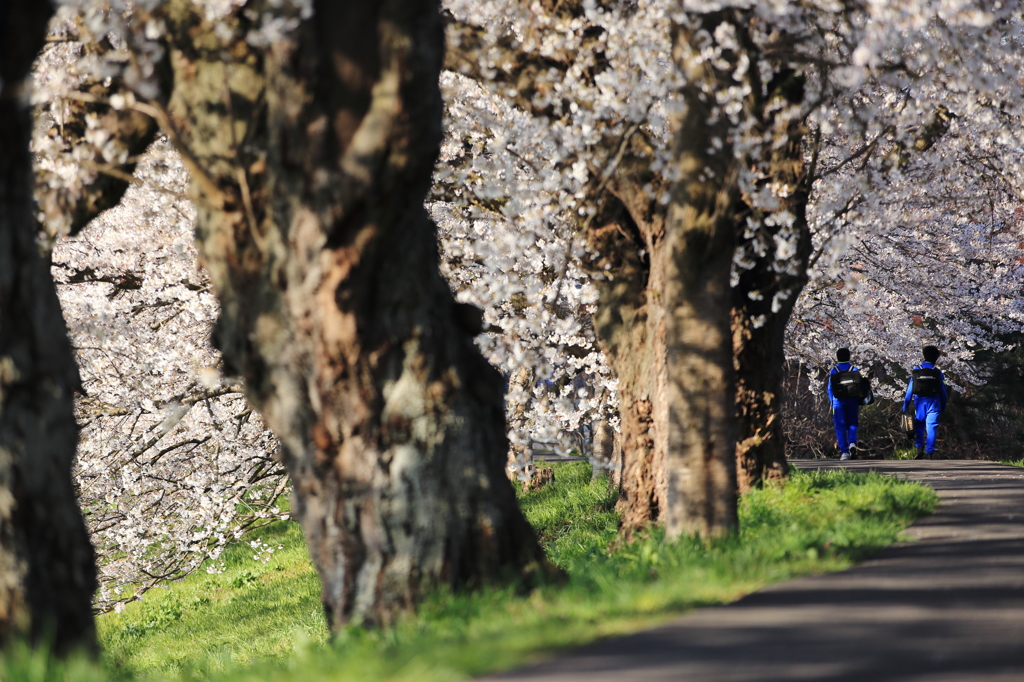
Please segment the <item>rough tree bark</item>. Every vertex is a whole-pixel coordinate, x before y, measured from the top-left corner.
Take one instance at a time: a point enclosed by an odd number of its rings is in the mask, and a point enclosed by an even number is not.
[[[181,0],[165,7],[175,87],[166,124],[192,172],[199,213],[196,238],[223,308],[214,338],[228,369],[245,377],[248,396],[280,438],[284,461],[294,484],[294,506],[323,585],[322,600],[332,629],[349,622],[377,625],[414,606],[423,591],[437,585],[460,586],[551,570],[518,506],[504,470],[508,445],[505,434],[502,377],[481,357],[471,338],[480,331],[478,310],[457,304],[439,273],[436,234],[423,205],[440,142],[441,102],[438,79],[444,49],[440,9],[436,0],[320,0],[296,33],[260,55],[247,45],[243,15],[230,45],[222,45],[189,2]]]
[[[778,66],[763,89],[760,70],[749,70],[746,75],[750,90],[745,108],[771,140],[766,157],[750,161],[747,166],[759,165],[767,183],[786,189],[779,193],[779,208],[794,216],[791,224],[766,220],[772,213],[754,207],[749,197],[736,195],[732,209],[737,245],[746,246],[751,240],[741,228],[756,220],[758,236],[769,248],[741,273],[731,289],[733,362],[736,375],[737,488],[742,493],[766,480],[784,477],[787,472],[780,412],[785,329],[796,300],[806,282],[812,240],[805,215],[814,173],[803,161],[806,127],[803,117],[794,117],[777,126],[778,97],[794,105],[802,102],[804,77],[788,67]],[[668,398],[665,394],[664,324],[627,324],[621,311],[643,311],[642,321],[663,316],[665,273],[657,264],[664,261],[664,218],[642,190],[652,174],[644,171],[646,154],[638,144],[631,144],[610,188],[616,201],[629,208],[630,225],[620,219],[590,232],[592,250],[600,254],[597,272],[611,273],[611,278],[598,277],[598,286],[603,290],[600,335],[618,372],[625,377],[642,376],[641,381],[624,381],[622,416],[625,433],[631,421],[641,423],[654,444],[654,458],[642,448],[633,447],[624,453],[629,478],[623,479],[621,505],[626,533],[655,519],[665,507],[664,438],[653,437],[668,430]],[[716,136],[727,141],[728,128],[708,129],[707,120],[698,116],[683,121],[679,139],[697,144]],[[745,18],[732,17],[739,44],[753,64],[761,59]],[[707,160],[721,164],[707,175],[709,187],[731,178],[724,149]],[[699,73],[701,87],[723,90],[735,83],[735,74]],[[629,418],[636,393],[655,397],[646,422]],[[775,236],[796,241],[795,255],[780,259]],[[710,29],[723,15],[704,17],[702,25]],[[646,375],[643,371],[657,360],[660,368]],[[729,211],[723,196],[723,221]],[[646,495],[633,492],[655,490],[658,494]],[[638,253],[652,254],[649,259],[639,258]],[[735,191],[721,183],[720,190]]]
[[[601,297],[594,326],[619,377],[623,467],[618,507],[623,516],[622,528],[626,537],[654,521],[665,521],[670,537],[685,533],[719,536],[736,528],[734,373],[730,312],[732,297],[729,281],[740,204],[735,165],[729,145],[730,123],[724,116],[714,117],[704,95],[720,88],[723,76],[708,66],[685,63],[690,83],[685,93],[686,111],[679,125],[675,161],[679,174],[667,213],[643,188],[655,179],[647,166],[652,155],[640,133],[631,139],[607,189],[612,198],[600,197],[602,209],[587,235],[591,252],[598,254],[592,264]],[[722,13],[704,16],[701,26],[710,32],[729,15]],[[717,153],[709,153],[709,141],[716,136],[724,145]],[[684,32],[681,42],[693,39]]]
[[[763,312],[765,307],[770,308],[771,301],[751,301],[747,296],[748,291],[757,290],[756,284],[750,289],[744,289],[751,279],[755,281],[766,272],[744,272],[745,286],[734,290],[735,305],[732,312],[732,334],[737,381],[735,403],[738,436],[736,452],[737,484],[740,494],[759,486],[764,480],[778,480],[786,477],[789,469],[786,457],[781,417],[782,387],[785,360],[784,335],[793,304],[787,301],[784,305],[788,310],[775,313]],[[755,327],[752,320],[763,314],[764,323],[759,327]]]
[[[72,487],[71,467],[78,441],[73,409],[73,393],[80,388],[80,380],[47,262],[40,252],[34,206],[31,159],[28,151],[33,122],[22,91],[33,61],[42,46],[52,8],[47,2],[16,0],[0,5],[0,168],[0,637],[28,636],[33,642],[48,641],[58,653],[77,648],[94,649],[96,643],[91,604],[96,582],[94,555]]]
[[[691,532],[711,537],[728,533],[737,527],[735,463],[736,426],[734,400],[735,380],[732,360],[730,271],[736,239],[737,167],[732,154],[730,120],[715,99],[722,83],[728,82],[738,55],[725,53],[722,60],[703,60],[700,51],[690,49],[698,30],[714,36],[717,27],[731,19],[729,12],[716,12],[696,18],[693,26],[679,26],[674,54],[687,79],[683,91],[684,105],[673,162],[679,178],[672,187],[664,249],[654,256],[665,260],[666,391],[668,442],[666,454],[667,508],[663,515],[668,538]]]
[[[689,389],[685,385],[673,394],[665,389],[684,380],[683,374],[670,379],[669,368],[672,362],[702,363],[705,349],[677,344],[670,364],[666,344],[666,294],[674,278],[683,276],[689,264],[672,266],[669,278],[666,268],[673,258],[667,254],[666,209],[651,198],[650,183],[661,184],[650,168],[654,153],[642,130],[633,129],[623,142],[621,161],[607,180],[599,183],[589,201],[600,208],[598,214],[586,224],[590,268],[601,296],[593,326],[619,378],[623,465],[619,504],[625,535],[665,516],[667,505],[666,455],[669,451],[670,413]],[[533,54],[514,54],[518,47],[513,36],[505,36],[493,47],[479,28],[452,21],[458,45],[449,49],[447,67],[468,75],[509,85],[518,106],[538,116],[549,116],[552,112],[537,109],[533,101],[532,78],[538,72],[567,67],[559,59],[545,59]],[[779,424],[771,420],[776,382],[771,364],[759,365],[753,360],[763,345],[762,330],[745,317],[748,310],[742,306],[734,310],[743,332],[737,334],[735,369],[743,373],[742,394],[736,405],[742,459],[760,456],[761,450],[751,445],[763,437],[762,417],[775,430]],[[745,221],[748,214],[736,190],[730,150],[700,158],[690,154],[688,163],[713,163],[701,189],[684,177],[684,192],[722,193],[722,212],[713,219],[724,230],[736,230],[729,222]],[[681,123],[680,145],[693,144],[692,152],[701,152],[700,145],[715,137],[727,142],[730,131],[728,122],[720,116],[716,128],[696,113]],[[706,263],[698,247],[690,264],[714,270],[718,288],[732,255],[728,237],[712,247],[721,260]],[[775,276],[770,253],[738,287],[745,292]],[[702,72],[698,69],[699,86],[723,90],[736,83],[733,73]],[[766,330],[776,330],[779,341],[772,347],[782,350],[781,339],[790,306],[772,317]],[[704,497],[708,486],[727,485],[729,464],[718,463],[718,473],[704,479]],[[549,11],[565,18],[577,17],[582,11],[578,3],[563,3]],[[772,114],[763,104],[774,96],[762,94],[756,82],[753,106],[766,118]],[[769,472],[782,472],[785,464],[768,451]],[[727,14],[694,18],[710,29]],[[483,57],[498,64],[495,70],[483,74],[478,63]],[[728,391],[730,368],[721,368],[722,390]],[[722,313],[717,313],[715,343],[721,343]],[[742,17],[732,17],[740,34],[747,30]],[[732,301],[720,297],[712,303],[728,310]],[[509,53],[510,58],[493,60],[493,49]],[[713,206],[697,209],[694,215],[719,210]],[[700,179],[700,170],[695,166],[689,169],[690,177]],[[691,88],[687,97],[692,101],[700,92]],[[656,197],[668,188],[658,186],[652,191]],[[687,325],[674,326],[676,335],[683,333]],[[699,296],[699,288],[689,290],[685,296]],[[692,35],[681,35],[680,41],[692,40]],[[743,48],[755,49],[747,39]],[[765,467],[755,463],[758,473]],[[758,56],[751,52],[751,64]]]
[[[617,508],[622,515],[622,529],[627,540],[637,530],[657,520],[667,505],[665,462],[668,430],[665,398],[666,360],[663,292],[665,288],[663,259],[659,257],[664,245],[664,211],[643,189],[645,184],[655,181],[645,166],[651,151],[642,135],[635,135],[629,144],[629,150],[609,184],[609,197],[605,198],[592,228],[586,234],[589,250],[596,256],[588,263],[600,296],[593,327],[619,379],[620,437],[622,460]]]
[[[794,217],[794,228],[799,236],[796,258],[801,264],[798,270],[785,271],[772,267],[774,253],[770,251],[752,268],[743,272],[733,290],[732,324],[734,360],[737,375],[736,404],[738,437],[737,448],[737,476],[739,493],[744,493],[768,480],[778,480],[787,476],[788,470],[782,426],[781,406],[785,363],[785,331],[796,300],[807,281],[807,265],[812,251],[811,234],[806,218],[806,208],[810,189],[803,168],[800,132],[795,132],[787,145],[774,151],[772,179],[790,188],[786,207]],[[779,225],[762,227],[765,234],[772,235]],[[749,295],[757,291],[757,300]]]

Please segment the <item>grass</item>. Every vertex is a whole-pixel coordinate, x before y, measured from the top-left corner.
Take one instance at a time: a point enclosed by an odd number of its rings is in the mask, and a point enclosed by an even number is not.
[[[265,543],[284,546],[265,564],[254,560],[247,544],[228,551],[223,574],[198,574],[151,593],[119,614],[107,614],[97,619],[105,656],[101,667],[75,661],[60,663],[21,648],[8,652],[0,663],[2,679],[23,682],[106,682],[113,680],[179,680],[221,682],[339,680],[445,682],[513,667],[557,649],[654,625],[691,608],[730,602],[769,583],[798,575],[840,570],[895,540],[912,520],[933,510],[938,500],[932,490],[876,474],[851,474],[844,471],[796,472],[785,486],[771,486],[743,497],[740,511],[741,531],[733,537],[707,542],[691,538],[665,544],[662,531],[654,529],[627,546],[615,543],[618,519],[606,483],[592,480],[586,463],[558,465],[555,484],[522,496],[523,509],[539,533],[552,560],[570,575],[564,584],[542,586],[525,595],[511,588],[492,588],[473,594],[434,593],[417,613],[384,630],[347,629],[328,642],[318,597],[319,587],[296,525],[284,522],[258,534]]]
[[[914,460],[916,457],[916,446],[909,446],[907,447],[899,447],[895,448],[891,456],[887,456],[886,459],[899,460]]]
[[[254,559],[254,551],[245,541],[228,548],[222,556],[224,571],[215,575],[204,572],[148,592],[141,602],[130,604],[123,613],[104,614],[97,621],[105,658],[115,668],[134,673],[172,672],[202,663],[239,665],[266,659],[284,659],[292,653],[296,641],[324,644],[327,639],[326,621],[319,601],[320,582],[310,563],[302,532],[295,522],[277,522],[254,535],[272,548],[280,546],[265,563]]]

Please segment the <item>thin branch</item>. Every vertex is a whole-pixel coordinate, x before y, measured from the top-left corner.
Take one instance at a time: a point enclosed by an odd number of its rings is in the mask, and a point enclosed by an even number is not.
[[[206,172],[188,147],[181,138],[169,115],[160,103],[154,100],[147,103],[137,101],[130,104],[130,108],[153,118],[168,137],[172,145],[181,156],[183,163],[198,183],[202,192],[211,202],[210,206],[218,210],[223,209],[229,198]],[[63,96],[68,99],[89,103],[103,104],[112,107],[109,99],[97,97],[83,92],[72,92]]]
[[[167,194],[181,200],[191,201],[191,198],[182,193],[162,187],[151,181],[140,179],[108,164],[92,164],[91,169],[114,178],[133,184],[146,187],[157,192]],[[86,165],[86,169],[91,168]]]
[[[148,104],[136,102],[131,106],[136,110],[153,117],[165,132],[174,147],[181,155],[183,163],[197,181],[201,190],[212,202],[211,207],[218,210],[223,209],[228,202],[228,197],[208,174],[182,139],[166,111],[160,103],[154,100]]]

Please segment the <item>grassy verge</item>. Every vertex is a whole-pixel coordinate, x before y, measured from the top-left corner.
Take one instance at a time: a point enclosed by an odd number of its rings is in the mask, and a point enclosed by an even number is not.
[[[232,546],[223,554],[223,573],[200,572],[180,582],[150,591],[141,602],[131,604],[121,613],[105,614],[97,620],[106,662],[126,673],[173,672],[198,665],[215,667],[289,657],[297,641],[324,644],[327,639],[326,621],[319,601],[320,583],[308,556],[302,532],[295,522],[278,522],[255,533],[255,537],[272,548],[280,547],[265,562],[255,558],[258,554],[245,542]]]
[[[266,544],[283,546],[265,564],[255,560],[247,544],[231,549],[222,574],[200,574],[151,593],[119,614],[108,614],[98,619],[106,665],[56,664],[42,656],[12,650],[0,664],[3,679],[30,682],[133,680],[209,680],[218,682],[340,680],[415,680],[425,682],[456,680],[522,664],[553,650],[650,626],[694,607],[726,603],[769,583],[797,575],[840,570],[893,541],[914,518],[933,510],[938,499],[930,489],[874,474],[851,474],[844,471],[796,472],[785,486],[774,486],[744,496],[740,511],[742,531],[733,537],[707,543],[689,538],[666,545],[659,529],[626,546],[615,546],[617,520],[613,498],[602,481],[591,482],[587,464],[559,465],[555,485],[522,496],[523,509],[540,534],[551,558],[571,576],[565,584],[541,586],[525,596],[508,587],[471,594],[436,593],[415,614],[386,630],[367,632],[353,627],[328,644],[318,600],[318,585],[296,526],[283,523],[259,535]]]

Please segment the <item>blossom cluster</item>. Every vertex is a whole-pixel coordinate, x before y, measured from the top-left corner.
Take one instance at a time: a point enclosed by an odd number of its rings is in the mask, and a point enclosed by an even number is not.
[[[789,334],[792,356],[819,366],[830,361],[836,346],[849,345],[862,365],[871,366],[892,380],[883,383],[882,392],[894,397],[909,365],[920,360],[921,345],[934,343],[944,350],[941,363],[962,386],[980,382],[972,360],[981,348],[1003,349],[1010,334],[1024,327],[1020,282],[1024,242],[1020,199],[1024,185],[1021,70],[1024,21],[1019,7],[915,2],[913,7],[884,4],[873,5],[833,94],[812,120],[825,137],[811,212],[816,245],[810,282],[794,313]]]
[[[78,494],[98,556],[101,588],[96,603],[101,610],[134,598],[158,582],[184,576],[219,554],[226,544],[248,528],[282,516],[275,503],[287,487],[287,480],[275,457],[277,441],[245,401],[240,384],[220,377],[218,355],[208,340],[219,308],[191,243],[195,210],[184,196],[188,175],[166,141],[158,141],[142,161],[135,176],[143,183],[130,188],[119,205],[98,217],[79,237],[57,240],[52,255],[52,269],[83,379],[83,393],[76,403],[81,438],[74,470]]]
[[[595,214],[595,197],[607,186],[634,134],[657,140],[650,163],[655,171],[666,167],[670,154],[670,117],[677,107],[681,82],[670,53],[671,1],[643,0],[635,5],[586,3],[579,17],[542,10],[538,4],[451,1],[444,5],[456,20],[448,41],[464,52],[462,64],[442,75],[441,83],[446,102],[445,139],[437,169],[431,206],[443,247],[442,267],[459,299],[483,307],[489,331],[478,340],[487,357],[511,379],[507,405],[512,446],[510,469],[525,473],[531,448],[590,454],[591,425],[602,420],[617,425],[617,380],[597,342],[591,320],[599,300],[593,279],[604,275],[592,267],[582,231]],[[511,381],[524,372],[529,381]]]

